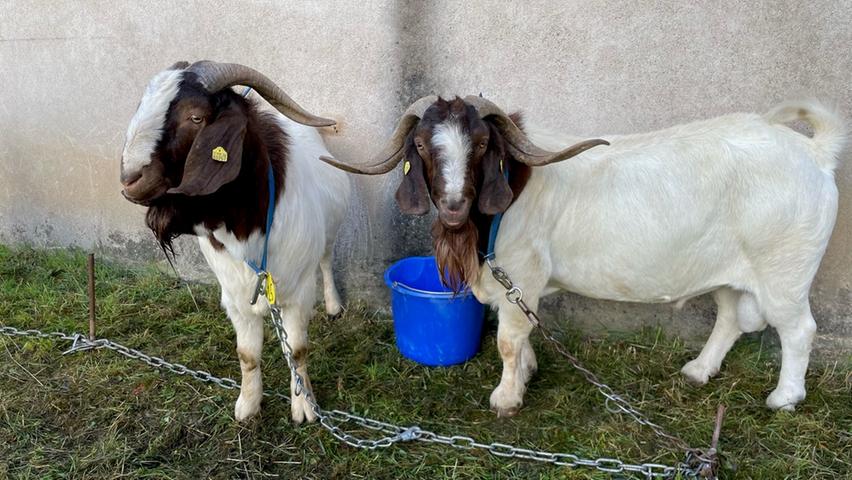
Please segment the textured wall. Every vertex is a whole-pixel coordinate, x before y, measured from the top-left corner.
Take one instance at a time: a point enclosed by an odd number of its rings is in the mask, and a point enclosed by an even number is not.
[[[130,259],[161,259],[143,223],[143,209],[125,201],[119,196],[118,161],[126,126],[149,76],[177,60],[211,59],[246,63],[268,74],[309,110],[344,119],[341,133],[327,138],[331,150],[352,158],[365,157],[377,148],[409,101],[430,93],[467,95],[480,92],[507,108],[522,107],[534,121],[580,135],[639,132],[733,111],[764,111],[785,98],[812,94],[836,104],[847,117],[852,117],[852,12],[845,1],[785,2],[712,1],[713,7],[692,6],[685,2],[453,2],[239,2],[78,2],[66,1],[0,2],[0,96],[0,241],[50,246],[75,245]],[[379,274],[389,262],[404,255],[428,252],[428,218],[402,218],[391,200],[398,172],[383,178],[356,178],[356,197],[339,242],[337,264],[347,296],[387,305]],[[837,176],[841,199],[837,226],[811,296],[820,328],[818,348],[824,356],[848,358],[852,340],[852,150],[846,149]],[[658,323],[682,334],[686,323],[705,334],[712,321],[712,307],[706,299],[692,302],[684,309],[594,301],[560,294],[546,304],[550,315],[558,309],[586,329],[625,328]],[[189,276],[202,272],[193,242],[183,241],[180,270]]]

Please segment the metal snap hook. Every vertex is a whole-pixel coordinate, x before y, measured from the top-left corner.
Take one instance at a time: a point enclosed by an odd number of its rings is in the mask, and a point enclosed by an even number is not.
[[[517,305],[523,298],[523,292],[520,288],[516,286],[512,286],[511,288],[507,290],[506,295],[507,300],[512,304]]]

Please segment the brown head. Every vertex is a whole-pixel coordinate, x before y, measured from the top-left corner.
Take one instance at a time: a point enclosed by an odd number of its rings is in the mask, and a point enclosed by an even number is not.
[[[300,107],[267,77],[244,65],[200,61],[191,65],[186,62],[179,62],[159,73],[150,81],[128,128],[121,163],[121,180],[124,197],[133,202],[148,205],[167,193],[197,196],[213,193],[223,185],[235,179],[241,168],[243,139],[246,133],[247,117],[247,104],[228,87],[244,84],[253,88],[281,112],[297,122],[313,126],[333,125],[334,121],[314,116]]]
[[[598,139],[585,141],[559,152],[548,152],[534,145],[512,118],[491,102],[477,96],[447,100],[434,96],[419,99],[406,110],[385,149],[366,165],[353,165],[323,156],[324,161],[349,172],[374,175],[386,173],[403,162],[403,175],[395,197],[401,211],[407,214],[421,215],[429,212],[431,203],[437,207],[438,217],[432,229],[433,243],[439,267],[447,284],[457,291],[466,280],[475,278],[480,264],[477,254],[482,220],[508,209],[519,191],[504,177],[504,170],[513,164],[526,169],[568,159],[592,147],[609,143]]]
[[[180,234],[193,233],[193,226],[202,223],[214,228],[223,223],[241,223],[241,231],[256,228],[256,222],[245,220],[257,210],[265,211],[266,206],[251,205],[247,213],[236,211],[243,201],[255,202],[258,195],[266,191],[266,170],[271,163],[278,174],[277,182],[282,181],[286,137],[275,122],[258,113],[253,104],[231,89],[233,85],[250,86],[283,114],[295,121],[312,126],[333,126],[334,121],[315,116],[305,111],[264,75],[244,65],[200,61],[195,63],[179,62],[154,76],[148,85],[137,110],[128,127],[121,163],[122,195],[132,202],[148,206],[147,221],[163,247],[169,247],[171,239]]]

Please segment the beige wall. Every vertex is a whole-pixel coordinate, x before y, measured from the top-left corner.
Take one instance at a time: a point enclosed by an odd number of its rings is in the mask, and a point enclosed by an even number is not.
[[[309,110],[344,119],[342,134],[328,137],[329,149],[354,157],[368,155],[391,129],[397,116],[413,98],[426,94],[483,94],[504,106],[523,108],[535,121],[581,135],[643,131],[733,111],[764,111],[785,98],[812,94],[836,104],[847,117],[852,117],[852,11],[846,1],[785,2],[711,1],[712,7],[694,7],[685,2],[452,2],[113,2],[55,0],[0,2],[0,96],[0,242],[25,242],[42,246],[75,245],[126,258],[161,259],[143,223],[143,210],[121,199],[117,177],[124,130],[149,76],[177,60],[211,59],[246,63],[268,74]],[[402,218],[391,201],[396,176],[357,179],[357,195],[338,246],[338,262],[347,296],[386,305],[379,274],[392,259],[428,251],[427,219]],[[842,197],[836,230],[811,295],[820,327],[818,347],[824,356],[848,358],[852,339],[852,156],[847,148],[836,176]],[[709,301],[701,300],[676,313],[668,306],[642,306],[593,301],[563,294],[547,302],[548,314],[560,313],[588,330],[660,324],[682,333],[686,323],[705,333],[713,318]],[[186,240],[180,269],[187,274],[202,271],[194,245]]]

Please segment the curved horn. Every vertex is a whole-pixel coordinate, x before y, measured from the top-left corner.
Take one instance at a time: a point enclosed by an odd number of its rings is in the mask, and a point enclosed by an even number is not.
[[[413,103],[403,114],[384,149],[373,157],[368,163],[361,165],[354,165],[342,162],[327,156],[320,156],[321,160],[331,165],[348,172],[360,174],[374,175],[387,173],[397,165],[404,155],[405,140],[411,130],[419,121],[427,109],[438,100],[438,96],[432,95],[421,98]]]
[[[478,96],[465,96],[465,102],[475,107],[481,118],[493,115],[499,128],[503,134],[512,153],[518,160],[530,166],[541,166],[568,159],[598,145],[610,145],[607,141],[600,139],[587,140],[571,146],[559,152],[552,152],[541,149],[530,141],[526,135],[509,117],[505,112],[492,102]]]
[[[167,68],[167,70],[183,70],[190,66],[189,62],[185,61],[179,61],[174,63],[174,64]]]
[[[296,122],[306,125],[316,127],[330,126],[335,125],[336,121],[313,115],[301,107],[270,79],[252,68],[239,64],[208,61],[198,61],[189,66],[188,70],[198,75],[200,82],[210,93],[235,85],[244,85],[253,88],[265,99],[280,112]]]

